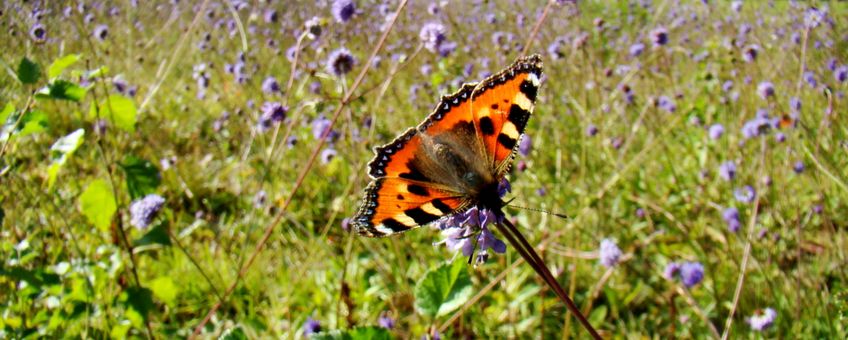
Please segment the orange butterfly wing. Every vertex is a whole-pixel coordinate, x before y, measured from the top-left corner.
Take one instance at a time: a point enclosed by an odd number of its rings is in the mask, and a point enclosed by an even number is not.
[[[518,59],[513,65],[478,84],[466,84],[457,92],[452,95],[443,97],[433,113],[416,128],[411,128],[392,142],[375,149],[376,157],[368,164],[370,176],[375,179],[366,190],[363,204],[351,222],[361,235],[376,237],[402,232],[434,221],[440,218],[463,210],[473,203],[456,190],[442,183],[439,178],[429,178],[414,159],[421,151],[424,141],[421,135],[434,136],[456,130],[458,126],[467,127],[464,131],[476,135],[466,147],[475,148],[474,152],[485,153],[495,173],[502,176],[508,168],[512,155],[532,110],[541,74],[541,58],[537,55]]]

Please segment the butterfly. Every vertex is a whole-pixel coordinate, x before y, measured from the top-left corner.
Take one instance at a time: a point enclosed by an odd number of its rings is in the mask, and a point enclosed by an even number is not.
[[[368,163],[368,172],[372,180],[365,190],[363,201],[351,224],[360,235],[371,237],[382,237],[407,231],[462,212],[473,207],[499,212],[505,204],[498,193],[498,185],[510,169],[519,141],[534,108],[542,74],[542,62],[539,54],[519,58],[509,67],[477,83],[464,84],[456,93],[442,97],[434,111],[417,127],[410,128],[389,144],[375,148],[375,157]]]

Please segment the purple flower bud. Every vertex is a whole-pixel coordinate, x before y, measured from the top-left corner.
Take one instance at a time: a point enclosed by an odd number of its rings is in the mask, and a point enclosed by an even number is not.
[[[423,25],[419,33],[419,36],[425,48],[432,52],[438,52],[439,46],[446,41],[446,31],[445,27],[441,24],[437,22],[433,22]]]
[[[681,265],[677,262],[670,262],[672,263],[668,263],[664,270],[663,275],[663,277],[667,279],[668,280],[674,280],[674,279],[678,274],[680,270]]]
[[[772,97],[775,95],[775,91],[774,86],[771,82],[765,81],[764,82],[760,82],[757,87],[757,92],[760,97],[764,99],[769,99],[767,98]]]
[[[723,162],[719,167],[719,176],[727,181],[730,181],[734,179],[736,175],[737,169],[735,162],[731,161]]]
[[[30,32],[30,36],[32,40],[38,43],[42,43],[42,42],[46,41],[47,32],[44,26],[40,23],[36,23],[31,27]]]
[[[804,81],[811,87],[816,87],[818,83],[814,73],[810,71],[806,71],[803,75]]]
[[[344,23],[348,22],[355,13],[356,9],[355,3],[351,0],[334,0],[332,6],[331,10],[332,14],[336,21],[340,23]]]
[[[344,230],[342,231],[349,232],[350,230],[351,218],[349,217],[345,217],[341,222],[341,228]]]
[[[805,164],[800,159],[793,164],[793,170],[796,174],[800,174],[804,172],[805,168]]]
[[[387,312],[382,312],[378,320],[378,325],[383,328],[391,330],[395,327],[395,320],[391,318]]]
[[[724,131],[724,127],[720,124],[714,124],[709,127],[709,129],[708,133],[710,138],[714,140],[719,138],[723,135]]]
[[[735,233],[739,230],[741,226],[741,222],[738,209],[734,207],[728,207],[723,211],[722,216],[723,220],[727,223],[728,230]]]
[[[319,322],[311,317],[308,317],[303,326],[303,331],[304,337],[309,338],[310,335],[321,332],[322,328]]]
[[[690,288],[696,285],[702,281],[704,276],[704,268],[702,264],[697,262],[684,262],[680,267],[680,274],[682,283],[688,288]]]
[[[650,33],[651,40],[654,46],[662,46],[668,44],[668,32],[665,27],[658,27],[653,30]]]
[[[599,260],[602,265],[608,268],[610,268],[616,265],[622,255],[621,251],[617,245],[612,239],[606,238],[601,241],[599,251]]]
[[[272,76],[269,76],[263,81],[262,86],[262,91],[268,94],[278,93],[281,90],[280,85],[277,80],[277,79]]]
[[[332,159],[336,157],[338,153],[334,148],[330,147],[328,147],[322,151],[321,156],[320,154],[322,164],[328,164]]]
[[[344,75],[352,70],[354,66],[357,62],[353,56],[348,49],[342,47],[330,53],[327,63],[326,67],[327,71],[338,76]]]
[[[847,81],[848,81],[848,65],[844,65],[839,67],[834,71],[834,77],[837,82],[843,83]]]
[[[527,156],[532,150],[532,141],[529,135],[524,135],[520,140],[518,149],[519,153],[523,156]]]
[[[790,108],[795,112],[800,112],[800,111],[802,107],[802,103],[800,99],[796,97],[792,97],[790,100]]]
[[[771,308],[767,308],[763,310],[759,309],[755,311],[753,315],[747,318],[746,317],[746,322],[750,325],[753,330],[758,331],[762,331],[772,326],[776,318],[777,314],[775,310]]]
[[[752,203],[756,196],[756,192],[754,188],[749,185],[745,186],[734,190],[734,196],[736,200],[742,203]]]
[[[164,205],[165,199],[157,194],[150,194],[142,198],[131,203],[130,208],[130,223],[140,230],[146,229],[153,220]]]
[[[590,124],[586,129],[586,135],[590,137],[595,136],[598,132],[599,131],[597,126],[593,124]]]
[[[93,32],[93,36],[98,39],[98,40],[103,41],[107,38],[109,33],[107,25],[102,24],[97,26],[96,26]]]
[[[645,48],[645,45],[641,43],[636,43],[632,45],[631,45],[629,49],[629,53],[632,57],[636,57],[642,54]]]

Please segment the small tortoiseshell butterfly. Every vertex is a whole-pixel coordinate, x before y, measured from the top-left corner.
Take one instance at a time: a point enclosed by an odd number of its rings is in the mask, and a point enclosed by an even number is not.
[[[542,73],[542,64],[540,55],[519,58],[510,66],[478,83],[464,84],[459,91],[449,96],[443,96],[435,111],[416,127],[409,129],[389,144],[375,148],[376,157],[368,164],[369,175],[374,179],[366,189],[363,202],[352,222],[358,234],[370,237],[381,237],[406,231],[461,212],[475,206],[493,211],[502,215],[501,208],[505,205],[498,193],[498,185],[510,168],[520,138],[533,110]]]

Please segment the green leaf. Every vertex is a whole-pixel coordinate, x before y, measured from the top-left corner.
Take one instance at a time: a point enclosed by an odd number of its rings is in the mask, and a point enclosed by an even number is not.
[[[48,118],[47,114],[41,111],[31,111],[22,119],[19,128],[19,132],[22,136],[40,132],[46,131],[48,126]]]
[[[166,276],[163,276],[156,279],[151,282],[150,287],[155,297],[156,297],[163,302],[169,306],[173,306],[179,293],[179,289],[171,278]]]
[[[77,54],[72,54],[63,57],[56,60],[49,66],[48,71],[48,78],[52,80],[58,76],[68,67],[80,60],[81,55]]]
[[[84,129],[78,129],[70,134],[57,140],[50,149],[50,155],[51,163],[48,169],[48,188],[51,188],[55,182],[59,171],[69,157],[83,142]]]
[[[96,227],[102,231],[107,231],[111,224],[112,219],[117,209],[115,198],[109,185],[103,179],[98,179],[91,182],[79,198],[80,209],[85,217]]]
[[[469,299],[472,293],[472,285],[465,261],[458,259],[451,264],[446,263],[438,267],[427,272],[424,277],[416,286],[414,292],[416,309],[421,313],[431,318],[449,313],[459,307]]]
[[[592,310],[589,316],[588,315],[588,320],[594,327],[599,328],[603,323],[606,318],[608,311],[606,305],[601,305]]]
[[[154,192],[160,183],[161,179],[158,168],[148,161],[129,154],[120,165],[124,171],[126,176],[126,182],[129,193],[133,200],[137,199]]]
[[[101,105],[101,115],[102,117],[111,119],[117,127],[129,132],[134,132],[137,116],[137,111],[134,102],[129,98],[119,95],[111,95]]]
[[[244,331],[241,326],[235,326],[237,327],[230,328],[223,332],[218,339],[221,340],[245,340],[249,339],[249,338]]]
[[[28,59],[29,58],[23,57],[19,65],[17,70],[17,74],[18,80],[25,84],[33,84],[37,82],[40,76],[41,71],[39,65]]]
[[[152,292],[148,289],[144,287],[128,287],[125,292],[125,303],[128,308],[127,313],[127,318],[131,320],[136,327],[140,328],[148,318],[149,313],[154,307]]]
[[[47,86],[36,93],[36,98],[43,99],[67,100],[71,101],[78,102],[85,97],[87,90],[71,82],[64,80],[55,80]]]
[[[0,122],[5,122],[15,110],[14,106],[10,103],[7,103],[3,109],[0,113]]]
[[[370,326],[368,327],[359,327],[347,332],[348,331],[335,330],[317,333],[313,334],[309,339],[316,340],[369,340],[373,339],[380,340],[385,340],[392,339],[391,333],[387,330],[379,327]]]
[[[158,245],[169,246],[171,245],[171,241],[166,229],[166,225],[163,223],[159,223],[154,227],[150,229],[147,233],[137,240],[133,241],[133,247],[139,247],[151,245]]]

